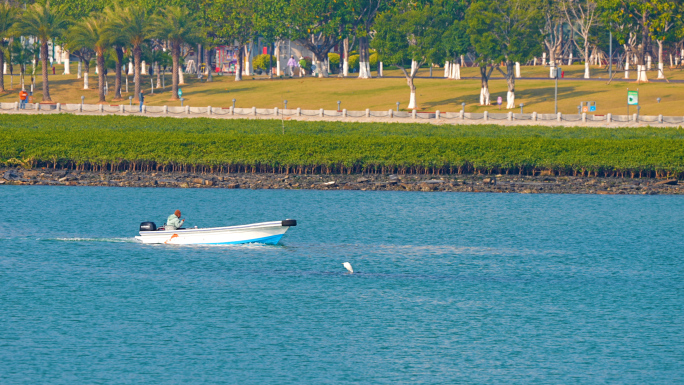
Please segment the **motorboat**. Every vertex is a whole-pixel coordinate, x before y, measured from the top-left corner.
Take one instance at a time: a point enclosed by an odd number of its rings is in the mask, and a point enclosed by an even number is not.
[[[296,220],[288,219],[285,220],[224,227],[202,228],[181,228],[173,230],[168,230],[163,227],[157,228],[155,222],[141,222],[139,235],[134,238],[146,244],[174,244],[189,245],[193,244],[206,245],[226,245],[235,244],[258,243],[273,245],[277,244],[290,227],[296,226]]]

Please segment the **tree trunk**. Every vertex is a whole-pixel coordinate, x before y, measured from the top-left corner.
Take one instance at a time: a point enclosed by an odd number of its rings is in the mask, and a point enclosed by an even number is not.
[[[122,81],[121,82],[122,75],[123,65],[124,67],[123,60],[123,48],[118,46],[115,49],[116,56],[115,75],[115,91],[114,100],[122,99],[121,93]]]
[[[89,60],[84,60],[83,63],[83,68],[84,90],[87,89],[89,89],[89,77],[88,79],[89,73]]]
[[[42,75],[43,85],[42,83],[43,92],[43,96],[42,100],[45,102],[50,102],[51,100],[49,91],[48,70],[48,41],[43,39],[41,46]]]
[[[98,87],[99,99],[98,103],[105,103],[105,96],[104,92],[105,86],[105,81],[104,66],[105,62],[104,57],[104,52],[98,54],[96,58],[97,62],[96,64],[98,71]]]
[[[179,67],[180,47],[180,43],[176,42],[172,42],[172,100],[178,100],[179,98],[178,94],[179,78]]]
[[[157,81],[156,88],[159,89],[161,88],[161,69],[157,61],[156,63],[155,61],[154,65],[156,69],[157,77]]]
[[[487,66],[480,66],[481,80],[480,105],[489,105],[490,101],[490,96],[488,86],[488,81]]]
[[[515,108],[515,85],[514,66],[513,62],[509,60],[506,64],[507,73],[505,75],[507,83],[508,88],[507,97],[507,109],[511,109]]]
[[[589,49],[589,45],[587,41],[587,37],[585,37],[585,42],[584,46],[585,54],[585,69],[584,78],[589,80],[590,76],[590,66]]]
[[[550,70],[549,77],[551,78],[555,78],[556,76],[556,56],[555,47],[546,46],[549,48],[549,64]],[[545,58],[545,56],[542,60],[542,65],[544,65]]]
[[[343,77],[347,77],[349,73],[349,64],[348,60],[349,48],[349,39],[345,38],[343,42]]]
[[[205,59],[206,61],[206,66],[207,82],[211,82],[213,81],[212,60],[211,49],[208,49],[205,51],[206,55]]]
[[[664,72],[663,74],[664,69],[663,56],[663,43],[662,39],[657,41],[658,47],[658,79],[663,79],[664,77]]]
[[[242,80],[242,76],[244,57],[244,48],[241,44],[236,52],[238,52],[238,56],[235,71],[235,81],[240,81]]]
[[[319,63],[318,63],[317,67],[319,71],[319,73],[318,77],[321,78],[325,78],[329,77],[329,76],[325,62],[327,54],[327,52],[323,53],[317,52],[319,53],[315,53],[316,58]]]
[[[138,46],[133,48],[134,64],[134,97],[139,103],[139,97],[141,89],[141,48],[142,47]]]
[[[274,55],[276,62],[276,76],[281,76],[281,70],[280,51],[280,40],[275,46],[274,51]]]
[[[359,38],[359,74],[358,78],[365,79],[371,78],[369,59],[369,50],[368,39],[365,35]]]
[[[407,108],[410,110],[417,109],[416,93],[416,89],[413,76],[408,76],[407,79],[407,83],[410,89],[410,98],[409,103]]]
[[[270,45],[269,64],[269,71],[268,75],[269,79],[273,79],[273,53],[275,52],[274,49],[274,44],[272,41]]]
[[[4,69],[3,70],[3,75],[4,75],[5,62],[4,51],[0,49],[0,68]],[[0,92],[4,92],[5,91],[4,86],[4,77],[5,76],[0,75]]]

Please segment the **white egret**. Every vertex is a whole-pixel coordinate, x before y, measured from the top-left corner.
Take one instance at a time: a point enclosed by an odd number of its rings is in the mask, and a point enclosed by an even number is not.
[[[350,273],[353,273],[353,269],[351,264],[348,262],[344,262],[343,265]]]

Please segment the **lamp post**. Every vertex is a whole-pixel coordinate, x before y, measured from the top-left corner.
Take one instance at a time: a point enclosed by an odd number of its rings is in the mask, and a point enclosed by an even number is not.
[[[524,103],[521,103],[520,106],[521,112],[520,112],[522,116],[523,112]]]
[[[132,106],[132,96],[129,96],[129,106]]]
[[[181,103],[181,106],[183,106],[184,98],[181,97],[180,99]]]
[[[84,96],[81,96],[81,110],[82,110],[84,102]]]
[[[338,100],[337,103],[338,107],[337,110],[340,111],[341,111],[340,106],[341,108],[341,101]]]
[[[235,109],[235,106],[236,100],[234,97],[232,100],[233,105],[233,109]]]
[[[465,113],[465,109],[466,103],[464,102],[462,102],[462,113]]]
[[[400,102],[396,102],[396,111],[399,112],[399,108]]]
[[[284,110],[288,109],[287,108],[287,105],[288,101],[286,100],[284,100]]]

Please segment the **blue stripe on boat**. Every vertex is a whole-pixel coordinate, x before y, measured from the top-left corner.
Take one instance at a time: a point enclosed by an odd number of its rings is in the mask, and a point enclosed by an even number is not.
[[[281,235],[277,235],[266,237],[253,239],[249,240],[229,242],[209,243],[204,244],[222,245],[237,244],[258,243],[262,243],[272,245],[276,245],[280,240],[284,234],[279,234]]]

